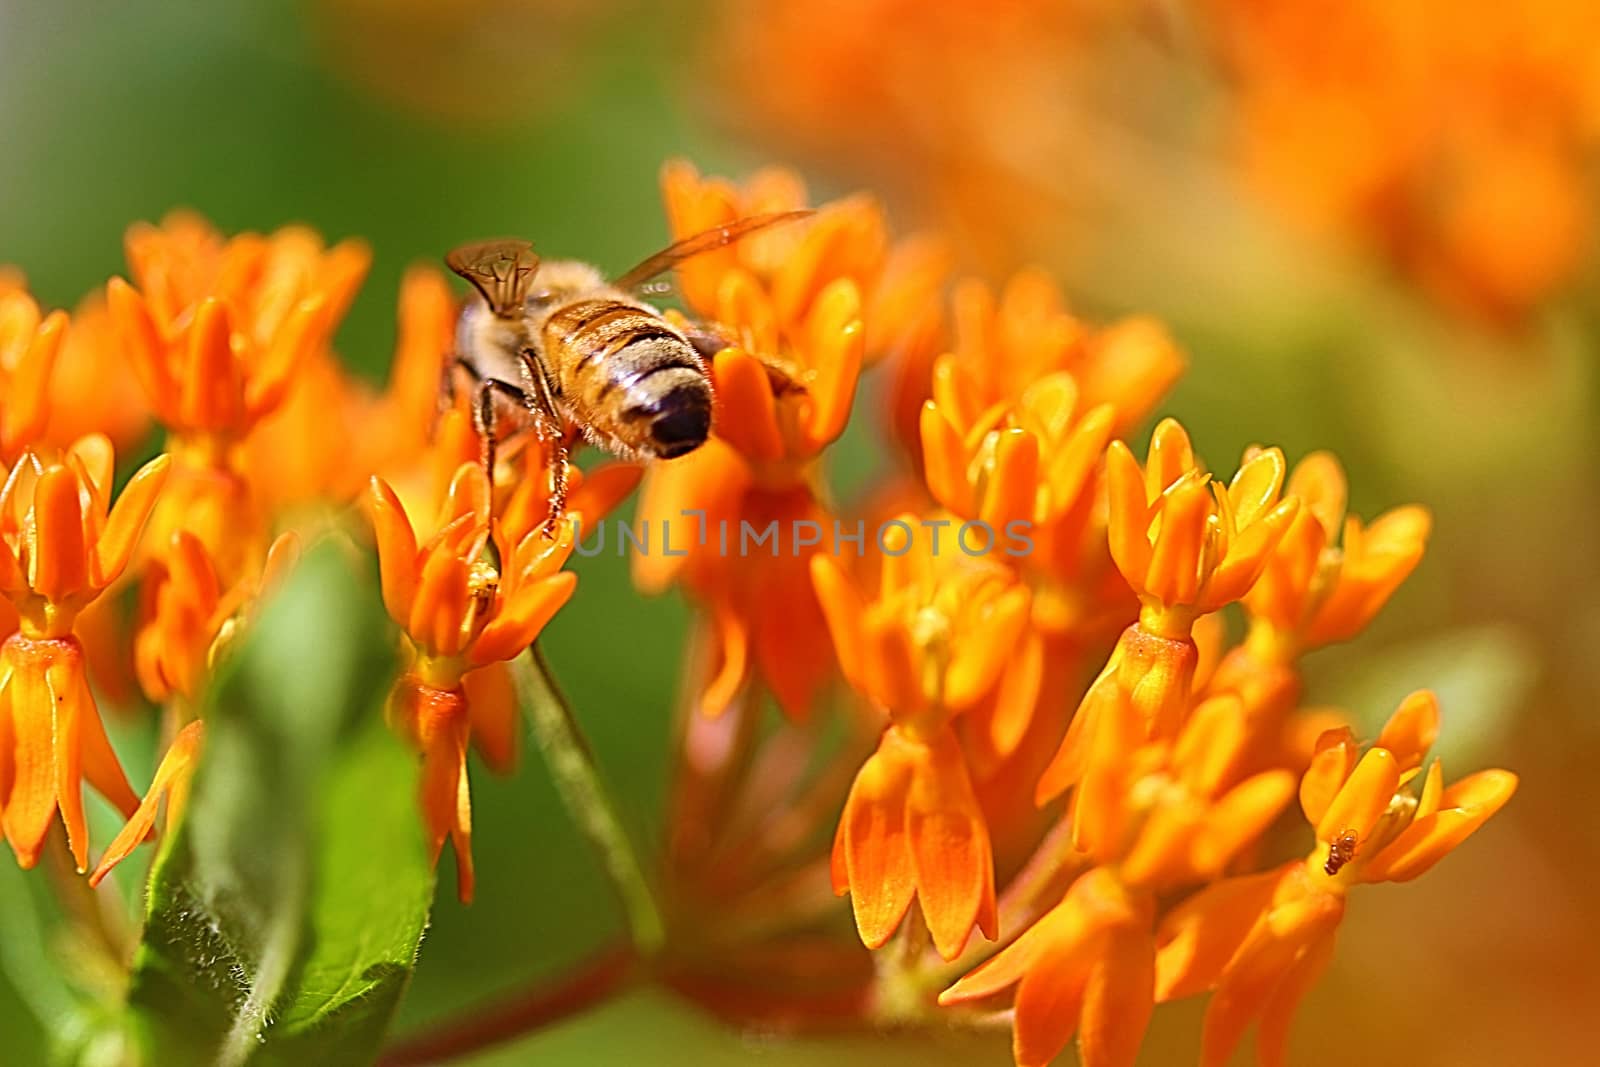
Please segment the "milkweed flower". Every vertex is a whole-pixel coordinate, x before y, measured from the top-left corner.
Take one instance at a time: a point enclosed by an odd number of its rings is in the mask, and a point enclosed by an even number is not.
[[[150,412],[135,371],[123,357],[121,343],[110,316],[103,288],[96,289],[75,305],[50,376],[49,397],[50,417],[42,440],[58,448],[67,448],[75,441],[93,433],[105,434],[120,451],[134,448],[143,441],[150,424]]]
[[[864,288],[877,273],[887,251],[886,228],[875,202],[859,197],[825,205],[810,219],[781,226],[681,264],[679,276],[685,302],[725,346],[709,360],[715,395],[712,440],[685,457],[652,467],[641,492],[638,514],[647,528],[661,528],[680,551],[637,554],[633,566],[636,585],[656,593],[679,581],[705,614],[710,666],[700,686],[700,705],[707,714],[721,714],[756,679],[769,689],[789,715],[802,718],[836,665],[806,568],[820,541],[804,544],[798,523],[824,531],[831,522],[817,475],[817,457],[844,430],[866,354]],[[686,164],[668,164],[661,182],[675,236],[683,237],[746,215],[802,207],[805,191],[794,174],[772,170],[757,175],[742,191],[719,179],[702,179]],[[747,526],[761,537],[773,523],[771,553],[726,550],[725,530],[740,538]]]
[[[1173,738],[1189,705],[1197,654],[1191,635],[1195,620],[1243,597],[1256,581],[1300,506],[1295,499],[1278,499],[1285,473],[1282,453],[1274,448],[1249,455],[1227,487],[1215,482],[1198,466],[1187,434],[1175,420],[1165,419],[1154,430],[1144,470],[1122,442],[1114,441],[1106,452],[1110,552],[1117,567],[1142,602],[1138,621],[1125,631],[1092,689],[1113,684],[1129,694],[1131,708],[1151,738]],[[1078,715],[1038,788],[1040,800],[1056,796],[1082,776],[1089,747],[1089,715]]]
[[[1427,871],[1493,816],[1515,792],[1517,776],[1505,770],[1485,770],[1445,787],[1437,758],[1422,772],[1423,759],[1438,730],[1439,712],[1434,695],[1424,690],[1404,700],[1373,745],[1362,752],[1348,730],[1327,732],[1300,785],[1301,807],[1317,838],[1310,855],[1270,871],[1216,882],[1186,900],[1161,922],[1155,991],[1163,1002],[1214,989],[1204,1022],[1201,1063],[1210,1067],[1227,1062],[1249,1024],[1259,1020],[1258,1054],[1262,1064],[1283,1065],[1289,1028],[1295,1008],[1329,963],[1349,891],[1356,885],[1408,881]]]
[[[1154,1008],[1154,960],[1150,929],[1153,907],[1149,894],[1131,893],[1108,871],[1098,868],[1077,878],[1062,902],[1003,951],[940,995],[939,1003],[949,1006],[989,997],[1016,986],[1012,1051],[1018,1067],[1046,1067],[1078,1032],[1081,1061],[1088,1067],[1131,1067]]]
[[[156,419],[168,430],[168,450],[175,458],[174,484],[153,521],[157,544],[164,544],[174,530],[185,528],[200,538],[227,583],[260,570],[270,528],[264,502],[244,453],[247,439],[261,422],[278,410],[315,361],[327,365],[327,342],[366,270],[369,255],[363,243],[352,241],[324,250],[321,239],[305,228],[289,227],[268,236],[245,233],[227,240],[197,216],[175,213],[158,228],[140,224],[129,229],[124,246],[136,287],[114,277],[105,290],[112,321]],[[323,461],[336,464],[345,450],[327,447]]]
[[[1010,276],[998,294],[985,283],[970,279],[956,286],[951,298],[952,346],[948,357],[921,388],[937,390],[941,375],[949,379],[934,398],[960,397],[962,410],[979,413],[999,404],[1015,405],[1024,394],[1057,373],[1069,373],[1077,388],[1078,410],[1086,412],[1106,403],[1113,407],[1115,433],[1126,433],[1145,419],[1182,374],[1188,361],[1161,323],[1146,316],[1133,316],[1099,327],[1070,312],[1057,282],[1041,268],[1024,268]],[[960,422],[972,425],[971,414]]]
[[[997,933],[994,866],[987,827],[951,720],[984,696],[999,680],[1005,659],[1025,624],[1029,596],[1005,567],[987,561],[937,554],[928,540],[912,537],[912,518],[906,517],[889,534],[876,598],[867,599],[833,557],[821,554],[812,559],[811,571],[845,677],[889,719],[876,753],[860,768],[845,804],[831,856],[834,892],[850,894],[860,936],[869,949],[885,945],[916,898],[938,953],[950,960],[962,951],[975,924],[991,940]]]
[[[935,361],[929,378],[923,381],[918,453],[929,492],[956,515],[994,529],[1027,531],[1028,551],[1013,561],[1034,590],[1034,621],[1017,663],[1065,664],[1131,621],[1137,607],[1106,551],[1104,451],[1112,436],[1140,421],[1183,370],[1184,356],[1164,330],[1152,320],[1132,317],[1100,329],[1069,313],[1054,281],[1040,269],[1014,273],[997,294],[983,283],[969,280],[955,288],[952,350]],[[992,750],[983,762],[997,765],[1016,751],[1031,724],[1030,709],[1061,721],[1071,706],[1039,708],[1034,700],[1013,700],[987,717]]]
[[[12,289],[0,288],[0,394],[5,400],[0,406],[0,463],[11,463],[26,448],[38,442],[43,436],[51,414],[50,391],[52,372],[68,326],[68,318],[65,312],[58,311],[42,316],[36,302],[19,287]]]
[[[1393,509],[1366,527],[1358,517],[1346,514],[1347,482],[1335,456],[1323,451],[1305,456],[1290,475],[1285,493],[1301,501],[1301,510],[1296,514],[1243,602],[1253,622],[1252,644],[1263,652],[1269,647],[1279,658],[1292,659],[1304,650],[1349,640],[1366,627],[1421,560],[1432,523],[1428,510],[1414,506]]]
[[[257,579],[242,579],[230,588],[224,587],[203,544],[194,534],[181,530],[174,533],[165,549],[151,560],[140,590],[145,603],[144,621],[134,640],[135,667],[140,685],[149,699],[158,703],[178,698],[192,706],[201,694],[203,683],[222,644],[228,641],[265,590],[271,587],[292,566],[298,554],[298,538],[292,533],[283,534],[270,546],[264,571]]]
[[[111,444],[101,436],[78,441],[60,460],[46,461],[28,452],[7,472],[0,494],[0,590],[18,611],[19,627],[0,647],[0,786],[0,822],[21,866],[29,868],[35,864],[52,820],[58,809],[79,871],[86,870],[88,842],[81,787],[84,778],[127,815],[139,805],[107,737],[86,679],[84,649],[73,628],[80,612],[123,572],[166,480],[170,461],[162,455],[136,473],[113,505],[110,499],[114,458]]]
[[[1428,510],[1414,505],[1392,509],[1368,525],[1346,512],[1347,482],[1337,459],[1324,451],[1304,456],[1289,476],[1285,494],[1301,501],[1301,508],[1270,555],[1264,570],[1242,601],[1250,624],[1246,640],[1228,653],[1204,687],[1209,694],[1235,692],[1242,698],[1252,717],[1256,766],[1275,764],[1303,771],[1318,733],[1306,716],[1292,716],[1303,689],[1298,663],[1305,654],[1327,644],[1349,640],[1364,629],[1421,561],[1432,522]]]
[[[1214,879],[1271,824],[1293,793],[1293,778],[1287,771],[1270,770],[1236,782],[1236,772],[1247,741],[1247,720],[1236,696],[1211,700],[1195,709],[1175,741],[1147,741],[1140,721],[1124,709],[1083,708],[1096,733],[1090,763],[1067,811],[1072,845],[1093,868],[1076,879],[1062,900],[1011,944],[942,994],[940,1004],[955,1005],[993,996],[1015,983],[1014,1052],[1019,1065],[1046,1064],[1080,1031],[1080,1059],[1086,1067],[1132,1065],[1155,1004],[1155,901],[1159,895]],[[1126,703],[1128,695],[1116,686],[1091,690],[1092,703]]]
[[[515,657],[528,647],[573,592],[577,576],[561,570],[572,550],[572,528],[560,523],[552,536],[541,521],[525,532],[490,520],[489,489],[481,467],[471,463],[461,466],[444,503],[437,532],[419,545],[413,526],[392,488],[374,476],[367,500],[376,535],[385,608],[406,635],[409,663],[392,690],[388,712],[397,728],[423,755],[420,803],[436,861],[447,837],[456,851],[459,896],[470,901],[474,882],[471,852],[470,794],[466,768],[467,744],[476,734],[489,734],[491,747],[503,752],[515,713],[508,690],[490,683],[473,694],[484,670]],[[502,563],[497,570],[483,555],[493,535]],[[485,697],[474,708],[473,696]]]

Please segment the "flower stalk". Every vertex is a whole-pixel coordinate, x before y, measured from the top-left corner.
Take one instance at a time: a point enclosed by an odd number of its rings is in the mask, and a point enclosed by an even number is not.
[[[511,664],[518,696],[557,790],[577,826],[595,852],[621,900],[633,945],[642,958],[658,955],[665,942],[665,925],[656,895],[646,875],[637,848],[626,831],[614,798],[602,781],[591,748],[564,693],[557,684],[537,643]]]

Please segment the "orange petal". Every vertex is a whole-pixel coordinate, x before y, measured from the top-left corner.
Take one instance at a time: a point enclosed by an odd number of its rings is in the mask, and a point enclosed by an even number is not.
[[[1298,515],[1299,501],[1291,498],[1281,502],[1272,510],[1243,529],[1229,547],[1225,557],[1212,574],[1200,606],[1205,610],[1214,610],[1245,597],[1268,564],[1273,551]]]
[[[1228,488],[1228,497],[1234,513],[1236,530],[1242,531],[1273,506],[1284,480],[1286,464],[1281,450],[1272,448],[1257,453],[1240,467]]]
[[[922,405],[919,422],[923,456],[924,479],[929,491],[937,501],[958,515],[970,515],[973,510],[970,487],[966,477],[966,459],[960,435],[943,410],[931,400]]]
[[[37,594],[49,600],[58,601],[85,588],[88,578],[88,562],[84,537],[84,520],[77,476],[65,466],[50,466],[40,476],[34,490],[32,510],[34,519],[31,586]]]
[[[1015,655],[1017,645],[1028,622],[1031,594],[1025,586],[1017,585],[1005,590],[984,607],[973,622],[967,640],[959,644],[945,673],[943,695],[946,706],[956,710],[965,710],[990,691],[998,680],[1008,660]]]
[[[1212,807],[1207,816],[1205,829],[1196,841],[1194,865],[1197,872],[1206,877],[1217,877],[1237,854],[1267,830],[1295,793],[1294,775],[1282,769],[1262,772],[1243,781],[1223,795]]]
[[[1022,977],[1017,991],[1013,1025],[1013,1054],[1017,1067],[1047,1067],[1066,1047],[1076,1029],[1083,1010],[1088,978],[1083,961],[1073,953],[1058,951],[1047,954]]]
[[[1145,473],[1146,500],[1154,500],[1183,476],[1198,469],[1190,440],[1182,425],[1176,420],[1169,417],[1159,422],[1152,432]]]
[[[1336,940],[1335,932],[1330,930],[1302,952],[1278,984],[1261,1015],[1257,1033],[1258,1061],[1261,1067],[1286,1067],[1289,1032],[1294,1013],[1306,994],[1320,979],[1331,961]]]
[[[177,384],[168,366],[164,344],[144,298],[121,278],[113,277],[107,284],[107,301],[113,324],[121,340],[123,347],[151,405],[164,421],[172,422],[176,412]]]
[[[1495,769],[1469,776],[1445,791],[1440,810],[1416,820],[1361,870],[1363,881],[1408,881],[1424,873],[1478,829],[1510,799],[1518,784],[1518,777],[1511,772]]]
[[[820,553],[812,556],[809,566],[814,589],[845,678],[858,687],[865,685],[865,666],[862,660],[862,640],[861,627],[865,606],[861,596],[836,560],[830,556]]]
[[[11,448],[31,443],[43,434],[50,416],[49,389],[51,374],[69,320],[65,312],[55,311],[31,329],[31,336],[15,365],[7,368],[11,372],[4,409],[0,418],[0,448]],[[24,304],[31,309],[31,301],[23,298]],[[35,314],[30,310],[27,317],[31,321]],[[4,347],[5,339],[0,336],[0,347]]]
[[[1372,748],[1365,753],[1316,825],[1318,840],[1327,841],[1348,830],[1353,830],[1359,839],[1364,840],[1387,809],[1399,784],[1400,768],[1393,754],[1383,748]]]
[[[1143,588],[1152,557],[1152,549],[1148,534],[1152,513],[1145,494],[1144,477],[1130,450],[1120,441],[1113,441],[1106,452],[1107,492],[1109,507],[1108,534],[1111,554],[1118,569],[1127,581],[1137,589]]]
[[[104,729],[103,721],[93,697],[83,663],[71,664],[64,673],[61,684],[75,684],[78,694],[80,747],[83,776],[102,796],[127,817],[139,806],[140,799],[133,789]]]
[[[577,585],[577,575],[571,572],[560,572],[519,589],[484,628],[468,652],[468,662],[475,666],[513,658],[533,643],[545,626],[571,597]]]
[[[373,475],[369,482],[368,506],[372,518],[378,551],[383,600],[387,611],[396,622],[404,626],[410,616],[416,592],[418,577],[417,543],[411,525],[397,496],[385,481]]]
[[[197,719],[180,730],[162,758],[151,785],[144,798],[129,816],[125,825],[107,848],[96,868],[89,878],[89,885],[96,886],[119,863],[148,838],[154,826],[159,804],[163,797],[168,797],[168,828],[175,826],[181,815],[178,799],[178,777],[187,780],[192,774],[200,753],[203,740],[203,724]]]
[[[757,358],[737,348],[730,348],[717,353],[713,360],[713,375],[715,387],[714,429],[716,434],[753,460],[776,461],[784,455],[784,445],[777,421],[776,406],[766,371]]]
[[[572,494],[568,506],[568,511],[581,514],[587,522],[600,522],[615,509],[638,485],[643,475],[643,467],[635,463],[617,462],[605,464],[585,474],[582,485]]]
[[[1208,886],[1181,903],[1161,920],[1158,938],[1156,997],[1161,1002],[1184,998],[1215,987],[1227,965],[1244,942],[1253,926],[1264,916],[1289,865],[1253,875],[1228,879]]]
[[[1442,762],[1437,756],[1430,765],[1419,797],[1414,819],[1422,819],[1438,810],[1442,797],[1443,789]]]
[[[102,588],[117,579],[126,567],[129,560],[169,476],[172,461],[168,455],[161,455],[145,464],[126,485],[112,507],[94,550],[94,582]]]
[[[1099,691],[1105,688],[1116,688],[1115,667],[1110,664],[1088,690],[1074,713],[1060,747],[1041,776],[1036,788],[1036,802],[1041,806],[1081,780],[1089,761],[1098,726],[1095,720],[1107,695]]]
[[[916,891],[915,875],[907,832],[906,808],[913,772],[886,735],[877,752],[867,760],[855,778],[842,815],[841,842],[856,923],[862,942],[872,950],[884,945],[902,921]]]
[[[1302,810],[1307,820],[1314,826],[1319,824],[1355,765],[1357,754],[1354,736],[1348,727],[1326,731],[1318,740],[1315,754],[1301,781],[1299,795]]]
[[[1296,465],[1288,480],[1285,494],[1300,499],[1307,516],[1316,523],[1324,536],[1324,541],[1330,541],[1339,534],[1347,506],[1347,480],[1337,457],[1329,451],[1318,451],[1307,454]]]
[[[1198,478],[1179,481],[1168,490],[1160,504],[1160,523],[1148,571],[1141,586],[1144,590],[1168,604],[1186,604],[1195,602],[1200,586],[1200,567],[1212,497],[1208,483]]]
[[[1237,694],[1226,693],[1203,701],[1192,711],[1175,744],[1172,761],[1187,789],[1197,796],[1212,797],[1231,780],[1249,737],[1243,701]]]
[[[1061,951],[1079,951],[1091,931],[1084,909],[1070,896],[1025,930],[1017,939],[941,993],[938,999],[941,1006],[951,1006],[991,996],[1018,982],[1049,958],[1059,962]]]
[[[179,386],[178,416],[183,426],[205,430],[221,431],[241,428],[243,389],[240,366],[232,347],[232,326],[226,305],[218,298],[208,297],[197,308],[186,332],[187,341]]]
[[[919,672],[920,659],[901,620],[888,612],[868,611],[864,617],[862,657],[867,693],[893,716],[903,718],[917,714],[927,702],[922,690]]]
[[[1079,1035],[1079,1056],[1082,1067],[1133,1067],[1154,1009],[1155,948],[1149,929],[1131,925],[1111,930],[1101,957],[1090,972],[1082,1008]]]
[[[1075,847],[1103,862],[1113,861],[1122,846],[1123,831],[1127,821],[1131,758],[1145,738],[1144,725],[1118,685],[1098,685],[1084,699],[1097,705],[1089,717],[1094,726],[1089,757],[1076,795],[1073,813],[1073,839]]]
[[[1323,938],[1331,936],[1343,913],[1343,898],[1318,893],[1277,906],[1263,923],[1255,928],[1235,958],[1207,1008],[1202,1033],[1201,1067],[1221,1067],[1227,1062],[1250,1022],[1263,1014],[1281,982],[1288,978],[1298,957]]]
[[[990,741],[998,758],[1005,759],[1017,749],[1033,719],[1043,685],[1046,651],[1043,636],[1031,628],[1026,630],[1016,654],[1006,664],[995,697],[995,708],[990,720]]]
[[[1406,697],[1385,725],[1377,741],[1376,745],[1393,752],[1403,773],[1421,765],[1424,756],[1433,744],[1438,734],[1440,714],[1437,698],[1430,690],[1420,690]]]
[[[982,504],[981,519],[995,529],[1003,529],[1008,521],[1019,519],[1026,521],[1032,520],[1039,479],[1040,452],[1038,439],[1032,433],[1018,429],[1000,431],[996,444],[992,469]]]
[[[986,822],[977,802],[955,734],[947,727],[928,745],[914,771],[906,803],[906,824],[920,905],[938,953],[946,960],[952,960],[964,949],[974,924],[980,924],[989,938],[995,937],[994,865]]]
[[[4,665],[12,670],[1,691],[9,707],[0,709],[9,718],[12,750],[8,795],[0,799],[0,820],[20,866],[29,870],[35,865],[56,808],[52,710],[53,700],[46,681],[46,665],[36,652],[30,651]]]
[[[703,714],[713,717],[719,716],[732,707],[748,681],[750,673],[750,631],[745,621],[727,602],[718,602],[710,608],[718,667],[705,683],[700,700],[700,709]]]
[[[495,662],[466,674],[461,683],[466,693],[471,725],[471,743],[492,771],[502,775],[509,774],[517,765],[520,731],[516,695],[507,666],[502,662]]]
[[[243,400],[244,409],[253,417],[264,415],[279,406],[293,381],[297,368],[324,342],[330,317],[328,306],[321,296],[311,296],[300,302],[276,331],[270,343],[244,385]]]
[[[79,874],[87,869],[87,825],[82,792],[83,761],[82,742],[85,717],[96,715],[91,701],[85,706],[87,691],[81,679],[81,659],[74,663],[70,659],[51,662],[45,670],[53,734],[54,760],[54,789],[69,847]]]
[[[829,284],[818,297],[808,317],[806,331],[809,336],[810,360],[816,371],[816,377],[807,384],[809,411],[805,419],[804,441],[810,450],[818,450],[838,437],[849,417],[862,364],[866,334],[860,318],[860,298],[855,282],[841,277]]]
[[[436,654],[449,656],[461,651],[466,639],[462,629],[470,603],[470,568],[466,561],[442,547],[425,554],[415,598],[405,628],[412,638]]]

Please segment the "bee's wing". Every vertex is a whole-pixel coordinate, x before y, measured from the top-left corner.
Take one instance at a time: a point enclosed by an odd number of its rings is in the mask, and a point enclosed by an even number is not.
[[[631,290],[692,257],[727,246],[751,234],[775,225],[810,216],[813,212],[808,209],[747,216],[685,238],[656,253],[616,278],[613,283],[618,289]]]
[[[509,315],[520,311],[523,305],[527,287],[540,261],[530,242],[514,239],[496,239],[462,245],[448,253],[445,260],[450,269],[473,285],[497,315]]]

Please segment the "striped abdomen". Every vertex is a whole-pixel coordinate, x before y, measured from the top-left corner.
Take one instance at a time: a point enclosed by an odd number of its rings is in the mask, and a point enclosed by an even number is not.
[[[581,300],[553,310],[542,324],[543,355],[558,378],[563,400],[574,420],[614,448],[670,459],[696,449],[708,436],[711,420],[711,387],[702,359],[682,334],[652,310],[614,297]]]

